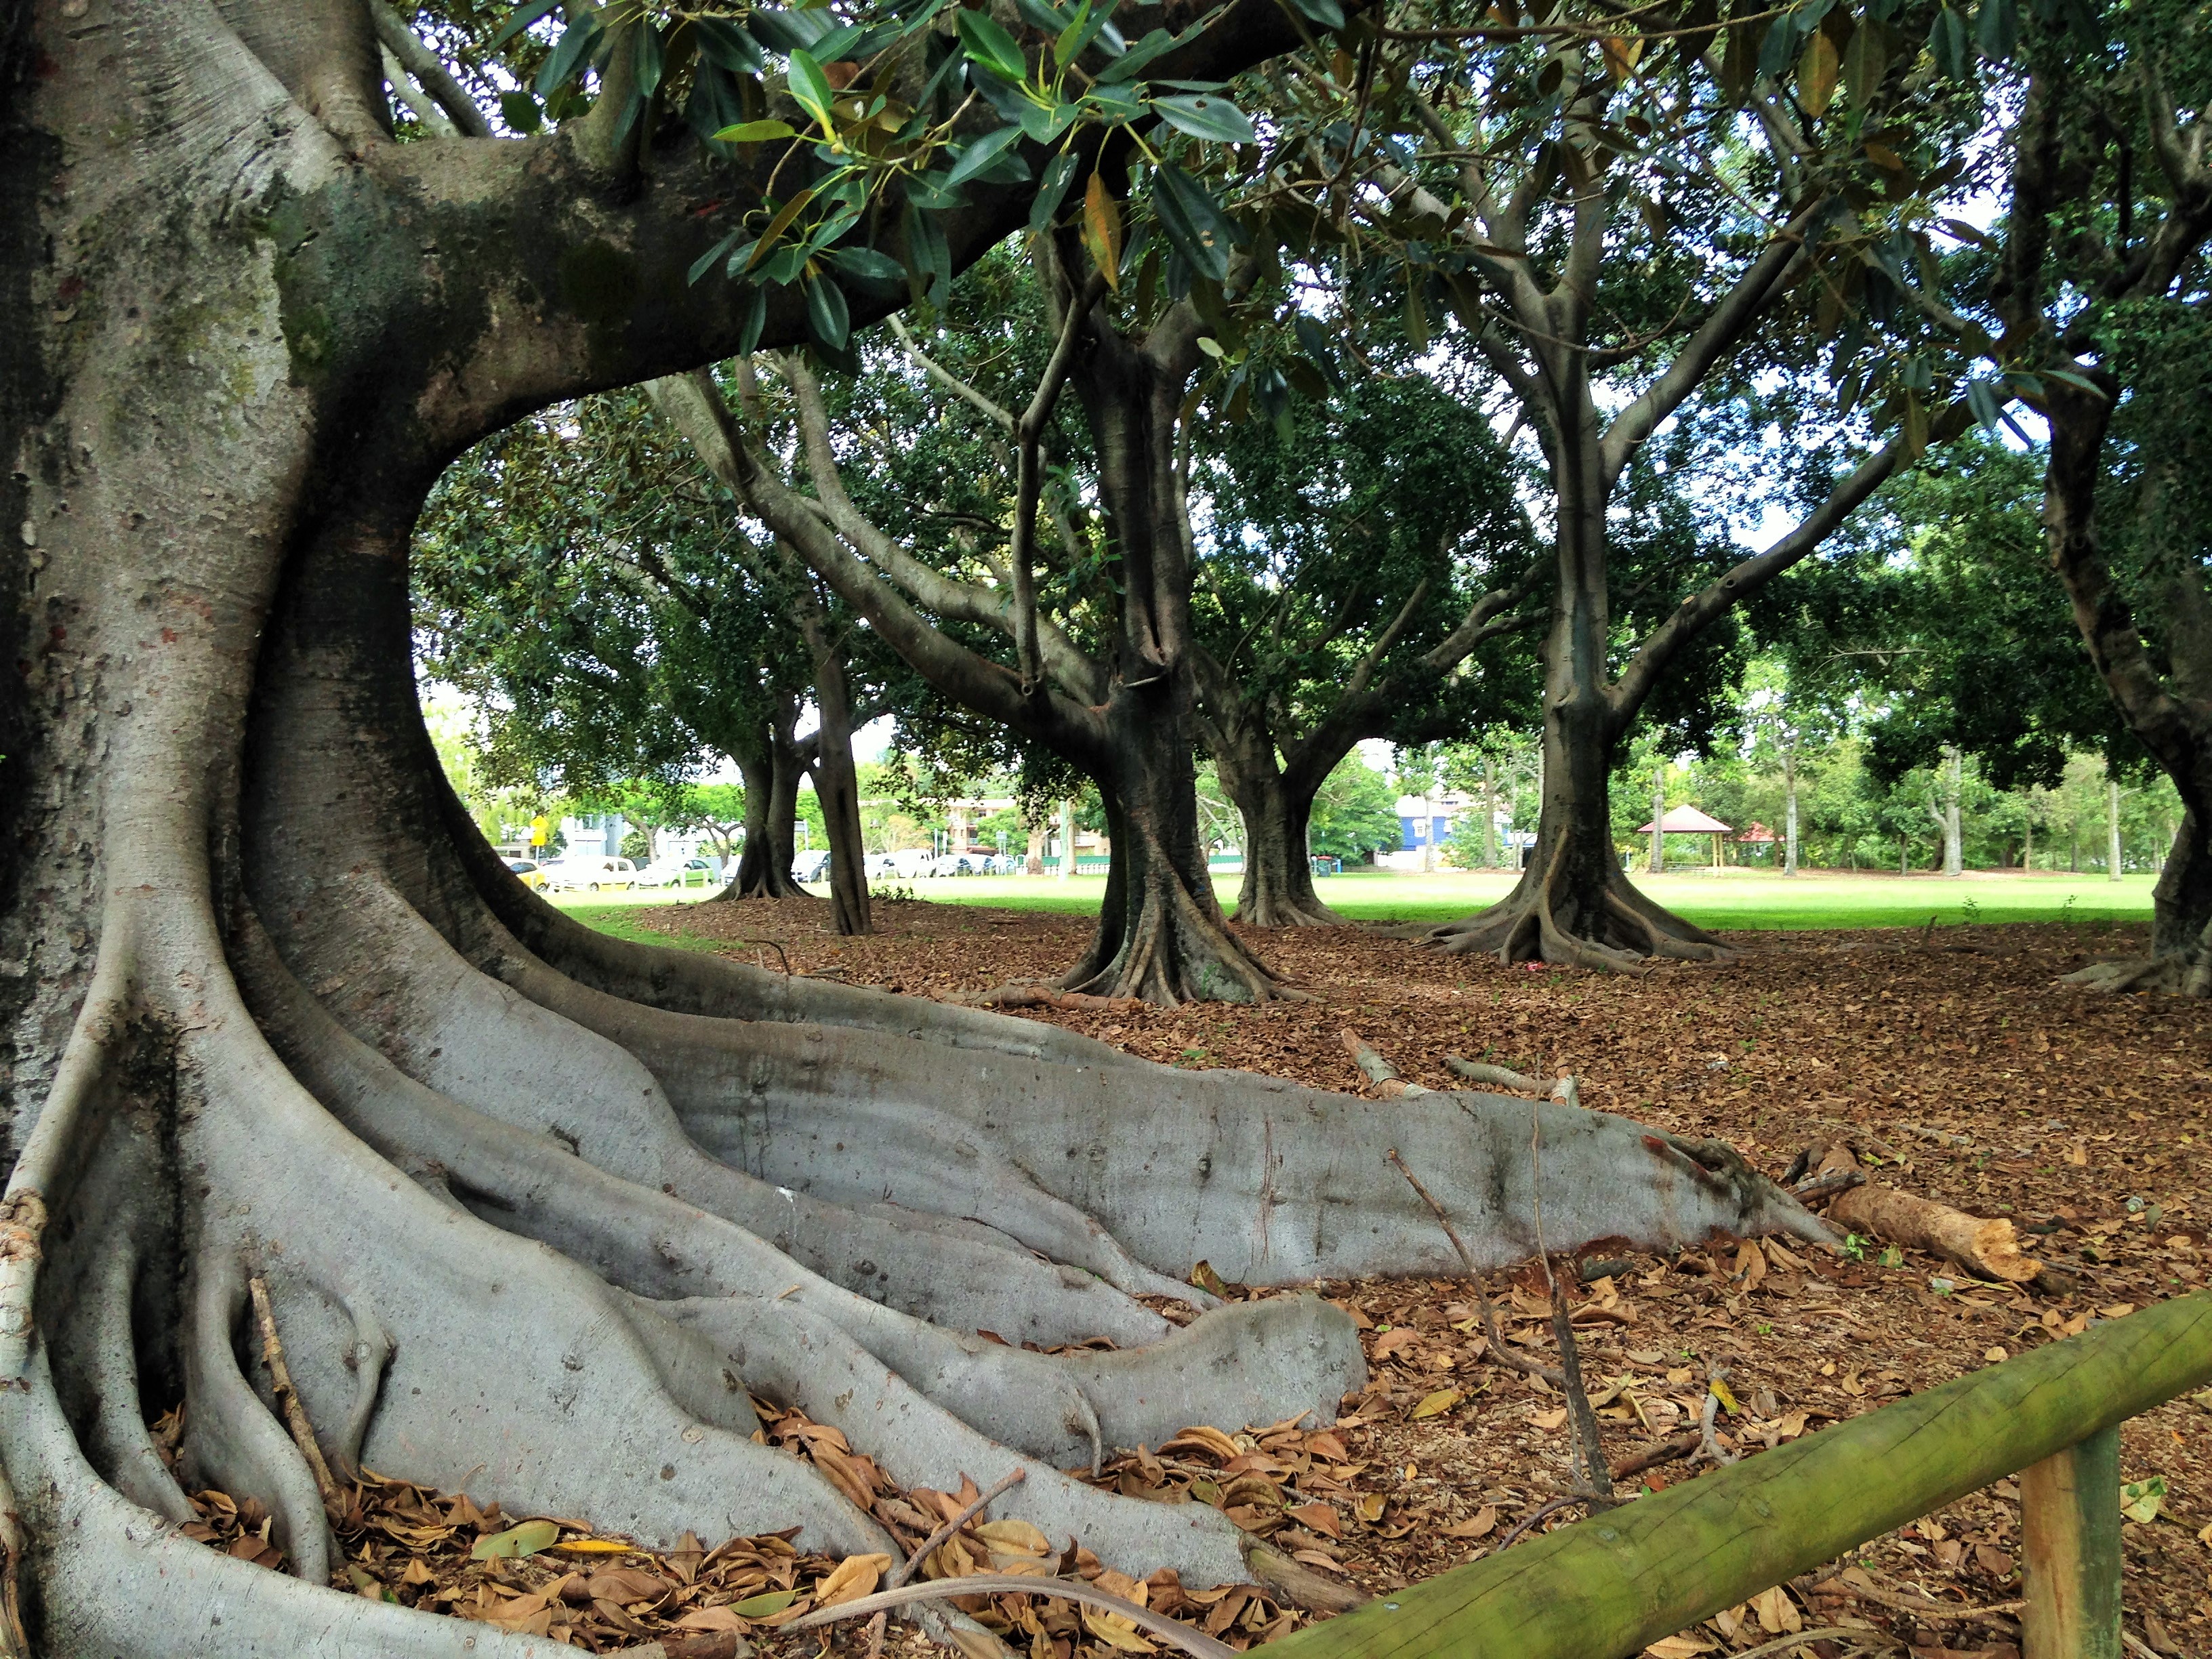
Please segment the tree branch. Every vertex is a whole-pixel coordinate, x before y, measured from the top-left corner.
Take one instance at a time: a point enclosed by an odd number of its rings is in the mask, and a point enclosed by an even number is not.
[[[1014,629],[1018,672],[1024,691],[1034,691],[1039,675],[1038,623],[1032,553],[1041,487],[1041,439],[1071,368],[1081,331],[1107,287],[1105,273],[1094,270],[1068,307],[1054,349],[1017,428],[1017,501],[1009,556],[1014,609]]]
[[[902,318],[894,313],[888,319],[889,326],[909,359],[930,378],[975,407],[1010,434],[1015,432],[1018,424],[1013,415],[967,382],[957,377],[921,350],[905,327]]]
[[[1862,463],[1813,514],[1770,548],[1742,562],[1683,603],[1649,635],[1607,695],[1617,717],[1624,720],[1638,708],[1657,679],[1677,656],[1710,623],[1818,548],[1843,520],[1887,480],[1905,459],[1905,441],[1901,434]]]
[[[385,0],[368,0],[370,17],[380,43],[436,104],[460,132],[471,137],[487,138],[493,136],[489,123],[477,104],[435,55]]]

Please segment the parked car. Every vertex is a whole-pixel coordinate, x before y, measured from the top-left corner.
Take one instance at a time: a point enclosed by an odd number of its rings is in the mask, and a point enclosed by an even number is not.
[[[890,873],[902,880],[909,880],[932,873],[930,868],[934,860],[927,849],[903,849],[888,855],[890,861]]]
[[[636,885],[638,873],[632,861],[624,858],[586,857],[565,859],[540,867],[548,890],[599,891],[605,889],[629,890]]]
[[[527,887],[536,889],[546,886],[546,878],[539,865],[535,861],[526,859],[508,859],[506,866]]]
[[[828,850],[814,850],[798,854],[794,858],[792,868],[793,879],[802,884],[827,880],[831,855]]]
[[[984,855],[972,853],[947,852],[929,861],[929,866],[925,873],[932,877],[970,876],[981,873]]]
[[[901,873],[896,854],[890,853],[877,853],[865,855],[863,865],[864,875],[868,882],[872,883],[882,879],[898,877]]]
[[[636,885],[640,887],[691,886],[695,884],[714,885],[719,880],[720,861],[703,856],[696,856],[684,860],[666,858],[655,860],[637,873]]]

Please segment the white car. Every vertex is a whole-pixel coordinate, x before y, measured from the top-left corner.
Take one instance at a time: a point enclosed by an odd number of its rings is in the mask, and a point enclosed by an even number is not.
[[[640,887],[683,887],[698,884],[712,886],[719,880],[719,861],[702,856],[696,856],[685,860],[665,858],[655,860],[637,873],[635,884]]]
[[[632,861],[624,858],[570,857],[540,867],[548,890],[582,890],[597,892],[605,889],[632,890],[638,883],[638,872]]]
[[[802,884],[814,883],[827,880],[831,855],[828,850],[814,850],[798,854],[795,857],[792,867],[793,880]]]

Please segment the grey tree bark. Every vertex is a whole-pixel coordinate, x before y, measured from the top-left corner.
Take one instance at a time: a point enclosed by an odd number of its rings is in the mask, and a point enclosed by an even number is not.
[[[1799,815],[1798,780],[1796,747],[1793,740],[1784,748],[1783,763],[1785,792],[1785,844],[1784,875],[1794,877],[1797,873],[1799,859]]]
[[[1200,1255],[1261,1285],[1329,1273],[1449,1271],[1431,1226],[1381,1154],[1406,1147],[1490,1261],[1532,1248],[1528,1104],[1474,1096],[1371,1106],[1241,1075],[1175,1073],[1046,1027],[634,945],[585,930],[514,882],[445,783],[414,700],[405,569],[408,530],[441,465],[516,411],[726,352],[742,321],[732,295],[681,279],[720,230],[680,206],[756,185],[683,148],[611,179],[591,135],[392,143],[366,7],[54,1],[0,18],[0,270],[17,325],[0,334],[10,625],[22,668],[4,705],[10,848],[0,908],[9,1177],[0,1212],[0,1501],[23,1541],[11,1568],[37,1651],[60,1659],[256,1654],[525,1658],[543,1643],[327,1588],[333,1552],[307,1462],[240,1367],[234,1339],[247,1263],[267,1280],[301,1397],[328,1454],[633,1534],[648,1543],[799,1525],[807,1548],[879,1549],[880,1530],[800,1462],[753,1441],[752,1388],[836,1423],[903,1481],[945,1486],[1030,1468],[1018,1509],[1135,1573],[1176,1565],[1192,1583],[1244,1576],[1239,1538],[1224,1518],[1099,1493],[1054,1472],[1200,1421],[1231,1426],[1332,1407],[1363,1370],[1348,1321],[1310,1297],[1221,1308],[1172,1335],[1133,1292],[1197,1294],[1173,1278]],[[1705,1166],[1624,1120],[1540,1106],[1547,1237],[1653,1244],[1815,1223],[1771,1186]],[[149,1444],[147,1420],[173,1404],[187,1423],[182,1474],[266,1504],[294,1575],[270,1573],[185,1539],[183,1494]],[[982,1342],[976,1324],[1047,1342],[1107,1333],[1126,1351],[1048,1355]],[[363,825],[357,858],[323,857],[324,828]],[[1005,228],[993,220],[948,227],[963,258]],[[1211,32],[1181,73],[1233,69]]]
[[[1945,744],[1942,751],[1939,769],[1939,802],[1934,812],[1941,841],[1942,873],[1948,877],[1960,877],[1963,873],[1962,836],[1961,832],[1962,753],[1955,745]]]

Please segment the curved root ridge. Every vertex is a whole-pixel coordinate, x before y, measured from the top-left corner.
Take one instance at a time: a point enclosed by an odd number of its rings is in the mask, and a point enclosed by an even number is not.
[[[59,1323],[59,1346],[66,1363],[56,1379],[63,1398],[73,1402],[83,1429],[85,1451],[95,1468],[131,1500],[179,1524],[193,1518],[191,1504],[161,1457],[147,1429],[138,1382],[131,1309],[139,1255],[127,1210],[100,1231],[94,1245],[94,1254],[72,1304]]]
[[[916,1226],[897,1211],[860,1212],[757,1180],[708,1156],[690,1140],[653,1074],[626,1049],[477,970],[380,880],[363,878],[355,921],[399,975],[373,975],[374,1000],[356,1012],[356,1035],[378,1047],[404,1072],[444,1096],[523,1128],[554,1135],[586,1161],[620,1177],[664,1191],[738,1224],[823,1277],[905,1312],[958,1328],[991,1328],[1014,1340],[1059,1343],[1103,1335],[1125,1344],[1154,1340],[1169,1328],[1159,1317],[1085,1273],[1070,1273],[984,1229]],[[597,1001],[599,994],[568,987],[565,1002]],[[382,1016],[394,1001],[403,1012],[395,1024]]]
[[[1105,1560],[1135,1564],[1148,1571],[1167,1565],[1194,1583],[1230,1583],[1243,1576],[1238,1529],[1226,1517],[1204,1505],[1158,1506],[1095,1488],[1017,1455],[930,1404],[899,1376],[828,1321],[799,1308],[747,1297],[663,1304],[660,1312],[691,1330],[709,1334],[766,1395],[842,1430],[854,1446],[866,1447],[899,1484],[957,1491],[964,1474],[987,1487],[1019,1467],[1028,1476],[1011,1503],[1017,1511],[1054,1539],[1073,1536]]]
[[[544,1640],[512,1635],[490,1626],[349,1595],[232,1558],[191,1540],[117,1492],[83,1460],[58,1406],[46,1351],[33,1348],[21,1388],[0,1389],[0,1455],[10,1474],[37,1556],[40,1650],[52,1655],[129,1654],[135,1659],[544,1659]],[[63,1540],[68,1548],[38,1548],[39,1540]]]
[[[196,1271],[186,1334],[187,1424],[183,1464],[201,1482],[258,1499],[274,1516],[273,1542],[290,1558],[292,1571],[307,1583],[322,1584],[328,1581],[332,1544],[319,1489],[301,1451],[262,1403],[239,1369],[232,1339],[246,1297],[246,1273],[229,1243],[212,1237],[204,1243]]]

